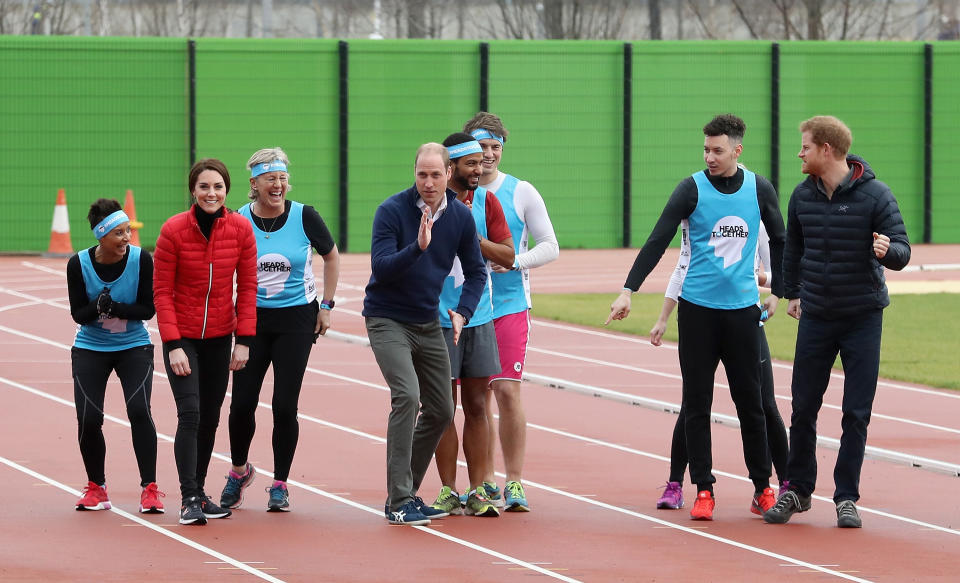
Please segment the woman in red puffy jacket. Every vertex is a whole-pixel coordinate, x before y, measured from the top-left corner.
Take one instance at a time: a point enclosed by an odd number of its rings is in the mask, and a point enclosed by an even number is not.
[[[256,332],[256,245],[250,221],[223,206],[231,184],[226,166],[217,159],[204,159],[195,163],[189,172],[189,190],[195,201],[191,208],[168,219],[161,228],[154,255],[154,296],[166,370],[179,414],[174,449],[182,496],[180,524],[205,524],[208,518],[225,518],[231,512],[218,506],[204,493],[204,482],[212,452],[230,372],[244,368],[249,356],[249,345]],[[236,306],[234,302],[234,275],[236,279]]]

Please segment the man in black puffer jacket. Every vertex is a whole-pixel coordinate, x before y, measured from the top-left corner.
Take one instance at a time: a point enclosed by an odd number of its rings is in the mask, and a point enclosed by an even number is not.
[[[901,270],[909,263],[911,250],[897,202],[887,185],[877,180],[873,171],[863,159],[847,153],[853,140],[850,130],[838,118],[818,115],[800,124],[802,172],[809,175],[792,193],[788,209],[787,237],[783,261],[784,287],[789,315],[799,319],[792,383],[792,413],[787,477],[790,487],[764,515],[765,522],[786,523],[795,512],[808,511],[816,480],[816,421],[838,352],[845,370],[841,444],[834,472],[838,527],[861,527],[861,519],[854,503],[859,499],[859,483],[870,417],[877,384],[882,326],[882,310],[890,304],[883,268]]]

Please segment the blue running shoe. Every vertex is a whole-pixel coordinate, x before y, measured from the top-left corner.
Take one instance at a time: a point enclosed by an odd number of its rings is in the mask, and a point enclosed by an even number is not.
[[[401,525],[422,526],[430,524],[430,519],[423,515],[417,507],[415,501],[411,500],[395,511],[390,511],[388,507],[385,510],[385,515],[390,524],[395,525]]]
[[[275,481],[271,487],[267,489],[269,496],[267,508],[268,512],[290,512],[288,490],[285,482]]]
[[[502,508],[506,505],[500,489],[495,482],[488,482],[484,481],[483,486],[489,500],[495,507]]]
[[[220,502],[220,506],[231,509],[240,507],[243,501],[243,492],[253,481],[256,473],[254,468],[250,463],[246,463],[246,472],[242,475],[238,474],[231,469],[228,474],[226,484],[221,494]]]
[[[443,509],[436,508],[427,504],[419,497],[415,497],[413,501],[418,511],[429,519],[437,519],[446,517],[450,515],[450,513]]]
[[[508,481],[505,485],[505,511],[510,512],[529,512],[530,510],[522,484],[517,481]]]

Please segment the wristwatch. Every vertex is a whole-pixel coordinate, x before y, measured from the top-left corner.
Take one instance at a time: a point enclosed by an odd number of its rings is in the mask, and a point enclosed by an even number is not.
[[[320,309],[327,310],[332,310],[335,306],[335,300],[333,299],[327,300],[325,299],[320,302]]]

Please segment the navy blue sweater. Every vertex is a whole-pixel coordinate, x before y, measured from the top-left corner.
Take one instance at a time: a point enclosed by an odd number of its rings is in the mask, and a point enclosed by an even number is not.
[[[451,270],[455,257],[459,257],[464,277],[462,292],[456,311],[470,320],[479,301],[487,276],[471,211],[462,203],[456,200],[456,193],[447,188],[447,207],[433,225],[430,244],[425,251],[420,250],[417,240],[422,213],[417,204],[419,193],[414,186],[388,198],[377,208],[372,229],[371,260],[372,273],[365,291],[363,315],[369,317],[384,317],[407,323],[426,323],[438,318],[439,298],[444,280]]]

